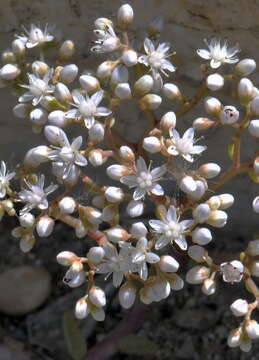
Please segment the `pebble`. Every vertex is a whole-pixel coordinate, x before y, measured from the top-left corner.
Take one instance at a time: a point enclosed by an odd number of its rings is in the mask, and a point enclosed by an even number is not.
[[[22,315],[30,313],[44,303],[50,294],[51,288],[51,277],[47,270],[43,268],[37,268],[30,266],[20,266],[18,267],[7,270],[0,274],[0,312],[10,315]]]

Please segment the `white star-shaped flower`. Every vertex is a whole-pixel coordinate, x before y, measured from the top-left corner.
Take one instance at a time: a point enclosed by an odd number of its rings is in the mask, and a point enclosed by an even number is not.
[[[43,45],[45,43],[50,42],[54,40],[54,36],[49,34],[48,31],[48,25],[47,23],[43,31],[40,27],[36,26],[32,23],[29,31],[24,28],[25,34],[19,35],[18,34],[17,38],[24,42],[27,48],[32,48],[34,47]]]
[[[6,165],[4,161],[1,161],[0,174],[0,197],[1,199],[5,197],[9,189],[9,181],[15,176],[15,172],[8,173],[6,167]]]
[[[65,116],[68,118],[83,118],[86,127],[89,129],[94,125],[95,121],[95,117],[102,117],[110,115],[112,112],[111,110],[105,107],[98,107],[99,103],[103,100],[104,92],[105,91],[101,90],[93,94],[90,98],[88,95],[83,96],[79,91],[74,91],[73,98],[74,102],[72,105],[76,107],[76,109],[71,109],[66,112]]]
[[[239,61],[238,56],[237,58],[236,54],[241,51],[238,45],[228,48],[226,40],[221,46],[221,41],[215,38],[214,38],[209,42],[205,39],[204,41],[208,47],[208,51],[207,49],[199,49],[197,50],[197,54],[201,57],[206,60],[210,60],[210,67],[214,69],[220,67],[223,63],[227,63],[231,64],[235,63]]]
[[[134,175],[124,176],[120,179],[121,183],[125,184],[132,188],[137,187],[133,194],[133,199],[136,201],[144,198],[145,195],[150,193],[157,196],[161,196],[164,195],[164,190],[157,182],[161,179],[163,175],[166,171],[166,167],[158,167],[151,170],[146,166],[145,160],[140,156],[137,161],[136,172]]]
[[[149,220],[149,224],[153,229],[155,233],[161,234],[161,235],[156,242],[155,247],[157,250],[162,248],[166,246],[167,244],[175,242],[182,250],[187,250],[187,243],[185,237],[185,233],[190,227],[193,223],[193,220],[184,220],[179,223],[179,218],[177,214],[176,208],[174,206],[170,206],[165,217],[162,221],[160,220]]]
[[[196,141],[194,138],[194,129],[192,128],[187,129],[183,135],[182,139],[178,132],[178,131],[173,128],[171,128],[169,132],[173,145],[169,146],[167,150],[169,154],[176,156],[180,155],[186,160],[189,162],[193,162],[194,160],[193,155],[198,155],[202,153],[206,148],[206,146],[196,145],[194,145]]]

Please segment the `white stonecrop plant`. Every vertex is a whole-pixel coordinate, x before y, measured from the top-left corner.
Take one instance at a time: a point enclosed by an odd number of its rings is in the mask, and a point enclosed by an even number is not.
[[[252,340],[259,338],[259,324],[250,317],[259,304],[259,290],[255,281],[259,274],[259,240],[250,241],[247,248],[237,259],[219,264],[215,263],[205,248],[216,236],[212,230],[226,226],[228,218],[227,209],[235,202],[232,194],[218,194],[219,187],[241,173],[247,173],[253,181],[259,183],[259,157],[257,151],[246,164],[240,161],[241,139],[244,132],[255,138],[259,138],[259,91],[248,77],[257,68],[254,59],[239,60],[237,55],[240,50],[237,46],[229,48],[227,43],[216,39],[206,42],[208,49],[197,49],[198,56],[210,62],[203,65],[203,77],[201,85],[192,99],[186,98],[179,86],[169,81],[176,69],[172,63],[174,54],[170,52],[170,44],[157,41],[164,24],[160,18],[149,25],[146,38],[134,48],[127,30],[134,17],[132,6],[125,4],[118,9],[117,23],[102,17],[95,21],[95,40],[91,52],[107,54],[107,59],[91,72],[81,72],[77,65],[69,62],[74,52],[74,44],[70,39],[61,43],[47,26],[43,29],[33,25],[13,41],[11,49],[1,54],[4,64],[0,70],[0,86],[10,86],[17,94],[18,104],[13,108],[14,115],[30,122],[34,133],[43,132],[47,143],[28,150],[15,172],[7,170],[5,162],[0,163],[0,219],[5,215],[17,216],[20,224],[11,233],[20,240],[21,251],[29,252],[39,238],[51,235],[57,221],[73,227],[76,237],[92,240],[86,255],[80,256],[68,251],[57,254],[57,262],[68,268],[63,281],[70,287],[77,287],[87,282],[87,292],[75,305],[75,316],[81,320],[90,314],[99,322],[105,319],[106,294],[98,285],[98,278],[104,274],[118,290],[120,305],[127,310],[138,299],[147,304],[167,298],[173,290],[181,290],[185,282],[176,272],[183,271],[181,264],[171,255],[173,247],[197,263],[187,271],[186,281],[191,284],[201,284],[203,294],[210,295],[216,293],[219,277],[229,285],[244,282],[248,291],[255,297],[251,304],[245,299],[236,299],[230,307],[234,316],[243,318],[239,327],[230,332],[228,343],[232,348],[238,346],[244,351],[250,351]],[[222,168],[216,163],[205,163],[198,167],[193,165],[206,149],[206,145],[195,145],[199,139],[195,134],[224,126],[230,127],[234,134],[229,141],[228,154],[232,165],[218,178]],[[123,108],[125,101],[137,105],[141,114],[147,118],[147,129],[136,144],[129,142],[114,130],[114,125],[118,120],[117,107]],[[207,117],[203,115],[195,119],[182,135],[176,129],[179,118],[188,112],[202,99]],[[239,106],[223,105],[213,94],[223,88],[227,81],[232,81],[237,90],[235,104],[239,101]],[[90,166],[103,167],[108,158],[107,175],[113,182],[102,183],[103,175],[98,178],[98,168],[94,176],[100,185],[92,180]],[[74,186],[82,184],[88,192],[88,204],[82,203],[73,195]],[[45,176],[40,172],[41,164],[49,168],[58,185],[45,186]],[[183,195],[175,198],[163,183],[166,179],[175,183]],[[50,47],[57,50],[57,59],[50,64],[45,61]],[[75,124],[81,128],[81,134],[74,139],[67,135]],[[170,108],[163,114],[156,112],[164,100],[176,110]],[[259,213],[259,197],[256,193],[250,210]],[[129,228],[123,223],[122,210],[133,220]],[[146,206],[152,213],[147,219]],[[229,67],[228,72],[224,75],[224,67]],[[157,165],[153,164],[153,153]]]

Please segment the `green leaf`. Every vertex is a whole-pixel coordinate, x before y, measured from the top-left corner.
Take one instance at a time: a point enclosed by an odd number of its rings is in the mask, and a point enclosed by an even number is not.
[[[119,351],[120,351],[126,354],[133,355],[145,356],[146,355],[154,355],[158,348],[157,344],[156,344],[144,336],[140,336],[133,334],[131,334],[127,336],[122,338],[119,342],[118,347]]]
[[[229,145],[228,143],[227,150],[228,154],[231,160],[233,157],[235,149],[235,145],[234,143],[230,143]]]
[[[86,342],[86,341],[81,332],[77,324],[77,322],[74,316],[72,311],[69,310],[64,313],[63,318],[63,331],[68,352],[73,360],[82,360],[85,356],[87,351]]]

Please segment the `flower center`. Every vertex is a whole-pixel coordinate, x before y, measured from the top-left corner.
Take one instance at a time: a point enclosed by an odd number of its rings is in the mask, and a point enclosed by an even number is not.
[[[178,238],[180,236],[181,232],[181,225],[175,222],[172,221],[170,222],[164,226],[164,233],[166,237],[173,238]]]
[[[182,153],[183,154],[187,154],[191,152],[193,147],[193,141],[194,140],[186,138],[188,139],[181,139],[177,140],[175,145],[178,151]]]
[[[66,146],[62,148],[59,154],[60,158],[65,162],[71,162],[69,163],[73,162],[73,161],[75,157],[74,151],[69,147]]]
[[[42,31],[38,28],[34,29],[30,32],[30,33],[29,37],[32,42],[43,42],[44,40],[44,35]]]
[[[152,186],[152,175],[150,173],[146,172],[141,172],[137,178],[137,182],[140,188],[145,189],[143,188],[148,188]]]
[[[36,79],[38,80],[31,84],[29,89],[32,95],[36,96],[40,96],[44,94],[46,91],[48,87],[48,86],[43,80],[39,79]]]
[[[155,51],[151,53],[148,58],[149,62],[152,67],[157,68],[161,67],[161,64],[164,57],[164,55],[156,51]]]
[[[79,108],[80,113],[84,116],[89,117],[87,116],[92,116],[94,115],[96,111],[96,107],[93,101],[89,100],[88,101],[84,101],[80,103]]]

